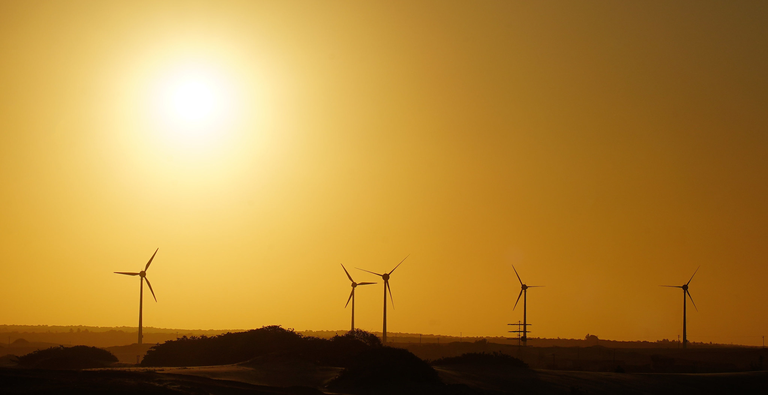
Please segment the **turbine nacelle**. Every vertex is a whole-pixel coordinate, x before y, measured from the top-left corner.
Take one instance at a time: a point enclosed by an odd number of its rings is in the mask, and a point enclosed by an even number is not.
[[[344,308],[346,308],[351,300],[353,300],[354,296],[355,288],[360,285],[365,285],[376,284],[371,282],[366,282],[356,283],[346,269],[342,263],[341,265],[347,276],[351,282],[351,286],[352,290],[348,299],[347,303]]]
[[[516,275],[521,285],[521,290],[519,294],[515,304],[513,308],[514,311],[521,297],[525,294],[527,295],[527,289],[537,287],[543,287],[541,286],[528,286],[527,284],[523,283],[519,275],[516,270],[516,268],[512,265]]]
[[[662,285],[662,287],[664,287],[679,288],[683,290],[684,294],[688,296],[688,297],[691,301],[695,309],[698,311],[698,309],[689,291],[689,285],[700,267],[698,267],[694,272],[689,281],[681,286]]]
[[[388,280],[390,279],[390,275],[407,259],[409,255],[408,255],[389,272],[387,273],[381,274],[364,269],[358,268],[357,269],[379,276],[384,280],[385,298],[385,305],[386,303],[386,296],[388,290],[389,292],[390,300],[394,308],[394,304],[390,286],[389,285]]]

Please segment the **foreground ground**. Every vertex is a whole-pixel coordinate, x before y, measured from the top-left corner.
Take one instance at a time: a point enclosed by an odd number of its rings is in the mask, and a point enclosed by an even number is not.
[[[244,394],[318,395],[332,393],[323,386],[339,372],[333,368],[308,368],[304,366],[250,366],[238,364],[209,367],[141,369],[107,369],[83,371],[63,371],[8,369],[0,369],[0,394],[214,394],[219,395]],[[452,366],[436,368],[445,386],[414,389],[413,393],[439,394],[682,394],[768,394],[768,372],[755,372],[708,374],[634,374],[537,370],[523,371],[497,367],[483,367]],[[372,393],[387,393],[385,390]]]
[[[458,367],[445,368],[437,366],[441,379],[447,384],[460,384],[479,391],[495,394],[674,394],[768,394],[768,372],[725,373],[713,374],[671,374],[649,373],[639,374],[538,370],[511,372],[496,368]]]

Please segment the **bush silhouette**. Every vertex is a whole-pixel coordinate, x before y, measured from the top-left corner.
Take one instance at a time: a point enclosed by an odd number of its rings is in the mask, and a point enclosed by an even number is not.
[[[353,358],[343,372],[329,384],[328,388],[334,391],[357,393],[400,393],[419,392],[427,388],[443,385],[439,378],[437,373],[431,366],[408,351],[404,349],[388,347],[375,347],[362,352]]]
[[[22,367],[41,369],[80,369],[105,367],[119,361],[114,355],[107,351],[96,347],[81,346],[67,347],[59,346],[33,352],[17,358],[17,364]]]
[[[373,334],[363,330],[359,329],[355,329],[348,332],[341,337],[345,338],[349,338],[357,340],[363,343],[369,347],[381,347],[382,345],[381,341],[378,337]]]
[[[335,336],[328,341],[324,347],[324,352],[318,356],[318,362],[327,365],[334,366],[347,367],[352,358],[362,352],[371,348],[381,347],[381,342],[379,338],[372,334],[362,330],[356,329],[341,336]]]
[[[329,340],[303,336],[291,330],[284,329],[279,326],[267,326],[246,332],[230,333],[212,337],[186,337],[154,346],[148,351],[141,364],[143,366],[191,366],[228,364],[244,362],[265,355],[289,354],[316,364],[345,367],[350,359],[361,352],[374,347],[381,347],[379,339],[368,332],[357,330],[342,336],[336,336]]]

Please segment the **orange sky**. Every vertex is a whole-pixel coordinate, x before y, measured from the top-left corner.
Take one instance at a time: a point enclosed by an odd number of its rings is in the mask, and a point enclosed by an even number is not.
[[[689,308],[689,340],[759,345],[768,329],[768,293],[763,285],[768,274],[768,4],[760,1],[590,2],[254,2],[197,2],[0,1],[0,324],[136,325],[138,281],[112,272],[140,270],[158,246],[159,250],[149,274],[159,303],[145,299],[144,324],[153,327],[243,329],[275,324],[297,329],[343,329],[349,326],[348,281],[339,264],[383,272],[411,254],[390,280],[396,306],[389,314],[389,331],[474,336],[502,336],[523,312],[511,309],[519,290],[512,263],[527,283],[547,286],[529,291],[530,336],[580,338],[588,333],[617,340],[676,339],[681,332],[681,292],[658,285],[681,285],[701,266],[689,289],[700,311]],[[228,91],[227,119],[195,134],[170,128],[155,105],[159,87],[191,65],[210,71]],[[358,288],[356,322],[361,329],[381,330],[381,286]],[[376,281],[376,277],[352,268],[355,281]]]

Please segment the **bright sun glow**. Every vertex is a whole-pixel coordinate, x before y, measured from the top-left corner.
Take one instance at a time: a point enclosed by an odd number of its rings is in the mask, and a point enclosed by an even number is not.
[[[197,67],[185,67],[170,71],[162,77],[155,95],[155,109],[162,128],[168,132],[177,143],[205,143],[216,137],[233,122],[233,113],[234,99],[231,86],[222,73],[209,68]]]

